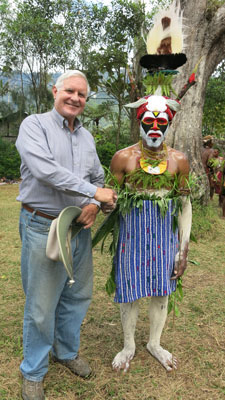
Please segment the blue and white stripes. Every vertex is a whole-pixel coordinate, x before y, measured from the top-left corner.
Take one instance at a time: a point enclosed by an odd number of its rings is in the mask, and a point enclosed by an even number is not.
[[[142,297],[155,296],[166,296],[176,289],[176,281],[170,280],[174,268],[175,256],[178,251],[178,231],[173,232],[173,214],[173,201],[169,201],[168,210],[164,218],[161,216],[159,207],[153,201],[143,200],[143,207],[141,211],[137,208],[133,208],[125,217],[120,216],[120,231],[119,238],[115,260],[115,271],[116,285],[115,302],[123,303],[132,302]]]

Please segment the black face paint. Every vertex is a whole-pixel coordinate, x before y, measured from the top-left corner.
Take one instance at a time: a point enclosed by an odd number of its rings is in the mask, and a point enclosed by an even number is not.
[[[142,119],[140,123],[140,132],[141,136],[146,142],[149,147],[159,147],[164,140],[169,126],[168,116],[163,110],[162,112],[158,111],[149,111],[151,110],[147,111],[143,114]]]
[[[141,125],[147,136],[148,131],[152,129],[153,125],[154,124],[148,125],[150,124],[146,124],[142,121],[141,120]]]
[[[146,134],[150,131],[156,131],[157,133],[157,129],[155,129],[155,125],[157,125],[159,131],[160,131],[163,135],[166,130],[168,126],[168,121],[161,119],[161,118],[153,120],[149,118],[146,118],[146,123],[145,120],[143,120],[141,121],[141,125]]]

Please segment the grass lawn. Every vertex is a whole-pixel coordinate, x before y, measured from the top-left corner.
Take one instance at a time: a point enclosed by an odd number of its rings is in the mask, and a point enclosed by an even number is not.
[[[162,338],[162,345],[175,354],[179,362],[178,370],[168,374],[163,368],[146,350],[149,333],[148,308],[148,299],[142,299],[136,334],[136,355],[127,374],[112,372],[111,363],[116,353],[122,349],[123,338],[118,305],[113,303],[113,298],[107,295],[104,288],[111,266],[110,256],[106,252],[102,255],[99,246],[94,249],[94,261],[95,271],[93,300],[82,328],[80,353],[89,360],[94,372],[90,379],[84,380],[75,376],[62,366],[50,362],[49,371],[44,381],[46,399],[77,400],[223,400],[225,393],[225,332],[224,328],[225,302],[224,289],[225,275],[225,220],[220,218],[221,212],[217,205],[218,200],[216,196],[204,220],[194,219],[194,225],[198,238],[198,243],[191,242],[188,269],[183,279],[184,293],[183,303],[179,304],[180,316],[173,318],[173,312],[169,314]],[[24,297],[20,276],[20,240],[18,232],[18,221],[20,205],[16,200],[18,184],[0,186],[0,319],[0,400],[14,400],[21,399],[21,377],[19,366],[22,359],[22,332]],[[95,229],[102,218],[99,214]]]

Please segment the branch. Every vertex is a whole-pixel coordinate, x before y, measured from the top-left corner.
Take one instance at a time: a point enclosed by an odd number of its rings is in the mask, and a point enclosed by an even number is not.
[[[207,62],[207,68],[205,78],[208,79],[211,75],[217,66],[225,57],[225,26],[224,22],[225,18],[225,4],[219,8],[216,12],[207,28],[206,41],[208,45]]]
[[[225,4],[218,8],[217,10],[208,26],[206,38],[206,41],[210,40],[211,44],[216,43],[220,40],[224,39],[225,37],[225,26],[224,22],[225,18]]]
[[[225,34],[222,39],[219,39],[217,43],[214,46],[214,43],[208,53],[207,64],[207,68],[205,72],[205,79],[208,80],[211,75],[214,71],[219,63],[225,58]]]

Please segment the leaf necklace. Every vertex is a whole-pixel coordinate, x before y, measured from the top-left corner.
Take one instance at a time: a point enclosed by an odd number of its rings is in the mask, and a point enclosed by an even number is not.
[[[143,145],[142,140],[139,141],[139,146],[141,150],[140,167],[146,172],[150,174],[157,175],[163,174],[167,169],[168,165],[168,152],[167,147],[165,143],[163,143],[163,148],[160,152],[155,152],[145,148]]]

